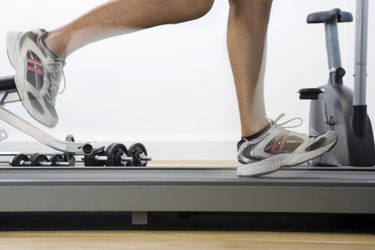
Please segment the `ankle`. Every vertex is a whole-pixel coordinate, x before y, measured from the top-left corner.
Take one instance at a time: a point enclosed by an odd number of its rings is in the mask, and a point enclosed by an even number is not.
[[[269,130],[271,126],[272,125],[268,124],[267,125],[262,127],[261,129],[255,130],[254,131],[247,134],[244,134],[241,138],[241,139],[245,139],[249,141],[255,139],[263,134]]]
[[[56,57],[61,58],[66,58],[66,49],[64,45],[64,39],[61,39],[61,37],[57,35],[52,32],[48,32],[45,38],[44,37],[44,42],[47,47]]]

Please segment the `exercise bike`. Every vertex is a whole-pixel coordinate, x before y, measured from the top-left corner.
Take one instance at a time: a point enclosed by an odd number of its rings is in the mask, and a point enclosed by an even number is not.
[[[322,133],[329,129],[335,131],[338,137],[338,142],[332,150],[312,162],[314,166],[332,166],[373,167],[375,163],[374,137],[370,119],[367,113],[366,99],[367,55],[368,10],[368,0],[358,0],[356,8],[355,61],[354,88],[353,90],[343,84],[343,78],[346,72],[341,63],[338,29],[338,23],[352,22],[353,18],[351,13],[335,9],[329,11],[313,13],[307,16],[307,23],[312,24],[319,24],[323,23],[325,27],[325,36],[328,60],[329,74],[329,79],[327,84],[318,88],[312,88],[302,89],[299,91],[300,99],[311,99],[310,116],[310,134],[314,135]]]

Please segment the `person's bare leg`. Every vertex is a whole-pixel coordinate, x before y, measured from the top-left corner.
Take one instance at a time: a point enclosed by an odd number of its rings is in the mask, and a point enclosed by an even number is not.
[[[45,42],[50,49],[58,56],[64,58],[76,50],[90,43],[106,38],[127,33],[134,31],[159,25],[177,23],[196,19],[204,15],[209,11],[213,4],[214,0],[112,0],[94,9],[70,23],[58,29],[49,32]]]
[[[234,77],[239,107],[241,122],[241,132],[243,137],[252,135],[262,130],[269,124],[266,118],[266,112],[264,100],[263,85],[266,55],[265,42],[272,0],[229,0],[230,4],[227,39],[229,56]]]

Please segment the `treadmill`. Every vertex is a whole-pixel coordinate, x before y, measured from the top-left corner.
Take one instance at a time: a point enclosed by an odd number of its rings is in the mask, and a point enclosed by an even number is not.
[[[235,167],[217,168],[107,167],[90,166],[82,167],[69,167],[65,166],[55,167],[46,166],[14,167],[0,167],[0,212],[131,212],[133,224],[147,224],[148,212],[214,212],[237,213],[318,214],[338,214],[375,215],[375,166],[358,167],[354,166],[342,166],[338,167],[326,166],[319,167],[306,164],[294,168],[284,169],[269,175],[253,178],[237,177]],[[6,109],[5,105],[19,100],[13,77],[0,78],[0,119],[19,129],[47,146],[65,153],[90,155],[98,149],[93,144],[58,140]],[[0,140],[6,139],[8,133],[4,130],[0,130]]]

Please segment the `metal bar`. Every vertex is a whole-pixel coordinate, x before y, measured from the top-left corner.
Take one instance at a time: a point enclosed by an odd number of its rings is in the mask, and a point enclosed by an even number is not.
[[[326,44],[328,60],[328,66],[331,73],[335,73],[336,69],[342,66],[341,61],[340,49],[339,42],[338,32],[337,21],[336,19],[333,20],[325,23]]]
[[[82,153],[82,148],[84,144],[80,143],[68,142],[61,141],[55,138],[33,125],[12,113],[0,106],[0,119],[6,122],[16,128],[20,130],[42,143],[50,147],[59,151],[66,152],[78,153]]]
[[[366,88],[367,66],[367,52],[368,30],[368,12],[369,4],[368,0],[357,0],[356,9],[356,22],[355,45],[355,71],[354,88],[353,105],[355,106],[366,105]]]

